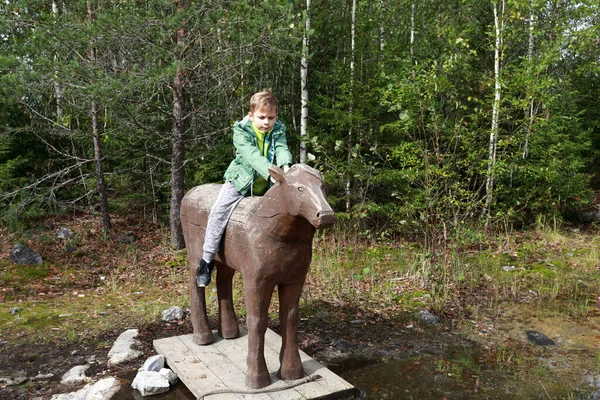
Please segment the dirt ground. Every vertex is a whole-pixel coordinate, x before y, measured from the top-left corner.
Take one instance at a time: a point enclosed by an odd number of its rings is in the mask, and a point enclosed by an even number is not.
[[[87,374],[98,379],[110,376],[119,376],[129,371],[137,369],[146,358],[156,354],[152,343],[156,339],[192,333],[191,323],[187,314],[185,320],[179,323],[158,322],[139,329],[139,339],[144,355],[133,361],[116,366],[108,365],[107,358],[108,348],[91,346],[85,343],[25,344],[14,345],[3,341],[0,347],[0,378],[5,377],[15,378],[26,377],[27,381],[19,385],[0,384],[0,398],[20,400],[33,399],[50,399],[52,395],[72,391],[82,386],[69,389],[59,384],[62,375],[76,365],[92,364]],[[402,354],[442,352],[440,343],[456,342],[458,338],[449,334],[443,326],[429,327],[418,335],[399,332],[391,321],[377,321],[361,323],[331,323],[323,321],[301,321],[299,329],[299,338],[301,349],[321,362],[333,366],[343,363],[344,355],[352,354],[369,362],[385,357],[396,357]],[[112,343],[121,332],[108,332],[100,342]],[[271,321],[270,328],[279,333],[278,321]],[[42,377],[51,373],[53,377]],[[445,335],[442,341],[440,335]]]
[[[11,264],[7,255],[18,240],[43,253],[51,272],[50,276],[20,285],[8,280],[8,285],[0,289],[0,304],[21,299],[45,301],[51,296],[60,296],[64,289],[55,285],[51,274],[60,275],[63,265],[78,268],[82,273],[68,283],[68,291],[89,290],[100,277],[109,273],[124,275],[120,278],[126,281],[127,269],[119,268],[118,261],[123,258],[124,242],[133,238],[137,261],[154,279],[163,279],[166,275],[164,266],[174,259],[174,255],[165,249],[165,233],[150,225],[140,224],[138,220],[125,218],[113,220],[113,228],[109,237],[104,237],[98,220],[85,215],[41,221],[27,233],[15,234],[0,228],[0,255],[5,274]],[[107,353],[122,329],[106,332],[88,342],[70,341],[60,337],[52,337],[44,343],[26,342],[12,334],[0,337],[0,399],[48,399],[54,394],[73,391],[78,388],[65,388],[59,384],[62,375],[76,365],[91,364],[87,374],[95,378],[118,376],[126,371],[137,369],[146,358],[155,354],[152,343],[156,339],[192,333],[191,323],[187,313],[183,321],[170,323],[158,322],[136,326],[144,355],[137,360],[118,366],[108,366]],[[300,320],[299,335],[301,350],[325,363],[339,364],[339,356],[348,353],[361,353],[360,357],[375,358],[396,352],[415,351],[435,351],[438,335],[448,331],[443,325],[421,329],[418,336],[411,332],[401,333],[406,321],[397,321],[373,314],[356,321],[356,315],[361,315],[359,310],[333,308],[327,304],[314,306],[317,315]],[[62,226],[67,226],[78,235],[68,243],[55,239],[55,232]],[[270,322],[270,328],[279,334],[279,322],[275,319]],[[4,306],[1,312],[11,312]],[[67,250],[71,243],[74,249]],[[16,380],[21,384],[10,384]]]
[[[387,359],[429,356],[440,360],[433,373],[449,375],[458,363],[463,369],[474,368],[480,370],[481,374],[498,367],[511,371],[513,383],[525,379],[521,371],[528,368],[528,360],[548,359],[548,365],[542,365],[543,372],[551,379],[571,382],[589,365],[594,365],[600,322],[600,310],[593,308],[584,321],[552,321],[545,325],[535,317],[525,317],[517,306],[513,315],[508,308],[502,317],[499,313],[474,321],[455,321],[450,309],[437,324],[427,324],[410,312],[385,313],[350,304],[337,305],[312,301],[309,310],[302,310],[299,328],[299,343],[302,350],[335,371],[349,361],[367,364]],[[166,280],[171,272],[164,266],[172,263],[174,268],[183,268],[181,255],[169,251],[165,233],[150,224],[143,224],[132,218],[114,219],[110,238],[103,237],[99,221],[86,215],[41,222],[30,232],[17,237],[0,227],[0,279],[0,312],[11,313],[10,308],[4,307],[7,301],[14,302],[21,298],[44,300],[52,296],[60,296],[62,291],[91,290],[104,274],[120,274],[119,280],[127,282],[131,268],[124,268],[119,264],[125,249],[135,248],[136,270],[143,270],[151,279]],[[0,335],[0,400],[48,400],[55,394],[74,391],[79,387],[67,388],[59,384],[62,375],[76,365],[91,364],[87,374],[97,380],[103,377],[121,376],[138,368],[146,358],[155,354],[152,341],[162,338],[192,333],[192,327],[187,313],[182,321],[169,323],[158,321],[131,326],[138,329],[143,355],[139,359],[117,366],[108,366],[107,354],[118,335],[124,330],[120,327],[84,341],[67,340],[63,337],[50,337],[40,344],[14,333]],[[42,250],[51,275],[25,284],[11,282],[9,254],[17,239],[34,248]],[[550,350],[528,344],[523,332],[528,329],[537,329],[546,333],[555,331],[554,337],[564,338],[564,342]],[[53,236],[63,224],[79,234],[72,243],[75,248],[72,252]],[[67,289],[56,285],[53,276],[65,271],[64,264],[82,273],[68,282]],[[574,370],[575,358],[592,358],[572,376],[557,375],[561,371]],[[473,349],[474,358],[461,361],[461,354],[451,355],[453,349]],[[279,334],[279,320],[271,319],[270,328]],[[531,366],[540,370],[540,361]],[[216,330],[216,321],[212,320],[212,327]],[[582,338],[578,343],[571,338]],[[482,385],[479,379],[473,385]],[[246,324],[242,316],[239,323]],[[586,329],[574,331],[584,325]],[[420,368],[411,364],[410,369]]]

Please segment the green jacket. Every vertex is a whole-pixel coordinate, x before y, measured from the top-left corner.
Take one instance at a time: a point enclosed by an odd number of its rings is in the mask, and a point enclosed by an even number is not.
[[[256,178],[260,175],[271,185],[268,168],[273,165],[281,167],[292,163],[292,156],[287,144],[285,133],[287,128],[283,123],[277,120],[271,133],[271,139],[268,145],[268,157],[262,156],[258,148],[257,137],[254,131],[249,116],[235,123],[233,127],[233,142],[236,150],[234,159],[228,167],[224,175],[225,181],[231,181],[239,192],[245,196],[250,192],[252,185]]]

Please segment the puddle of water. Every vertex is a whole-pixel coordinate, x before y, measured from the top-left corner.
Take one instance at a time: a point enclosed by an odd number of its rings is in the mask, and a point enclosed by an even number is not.
[[[543,379],[536,378],[532,380],[525,378],[518,379],[506,372],[491,370],[484,370],[476,373],[465,368],[460,360],[448,361],[432,356],[420,357],[405,359],[393,359],[379,362],[363,359],[348,359],[341,365],[328,367],[334,372],[355,386],[360,392],[358,398],[368,400],[391,399],[422,400],[462,399],[511,400],[517,399],[546,400],[551,399],[600,400],[600,373],[596,372],[584,374],[581,378],[578,391],[576,382],[569,382],[564,385],[557,385],[550,376]],[[118,377],[124,382],[122,387],[113,400],[139,400],[146,399],[130,387],[137,371],[133,370]],[[169,392],[152,396],[152,400],[195,400],[195,396],[179,381]],[[470,349],[464,349],[468,354]]]
[[[350,360],[347,364],[329,368],[355,386],[361,392],[361,398],[370,400],[387,399],[427,400],[456,399],[490,399],[503,400],[526,399],[536,400],[561,399],[584,400],[600,400],[600,391],[598,387],[599,374],[579,376],[581,381],[557,382],[550,376],[542,378],[538,376],[516,378],[508,372],[496,371],[491,369],[474,372],[464,368],[459,361],[449,361],[433,357],[407,359],[395,359],[367,365],[363,360]]]

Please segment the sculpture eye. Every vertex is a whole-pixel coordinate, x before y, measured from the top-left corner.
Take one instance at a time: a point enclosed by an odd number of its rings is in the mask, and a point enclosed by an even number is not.
[[[297,188],[299,192],[304,192],[305,190],[305,188],[301,186]]]

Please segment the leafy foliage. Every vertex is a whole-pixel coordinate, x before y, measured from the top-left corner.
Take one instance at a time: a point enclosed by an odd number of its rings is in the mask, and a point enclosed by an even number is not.
[[[49,3],[20,0],[0,4],[0,95],[4,98],[0,111],[0,205],[4,215],[19,220],[33,207],[44,212],[96,206],[96,182],[89,102],[99,103],[104,167],[112,212],[138,212],[161,221],[169,214],[173,115],[172,81],[180,67],[184,72],[186,142],[186,186],[219,181],[232,153],[230,124],[246,114],[249,95],[263,88],[272,88],[281,101],[279,116],[288,126],[288,143],[297,154],[301,142],[296,133],[300,111],[299,67],[304,9],[302,2],[276,1],[135,2],[94,2],[96,19],[89,21],[86,3],[60,4],[57,13]],[[311,7],[311,54],[309,60],[310,121],[306,143],[313,164],[324,172],[331,202],[347,225],[379,236],[398,233],[424,235],[432,243],[467,220],[476,222],[482,215],[489,161],[490,125],[492,117],[495,37],[492,7],[482,0],[357,2],[354,42],[352,38],[352,1],[313,0]],[[524,225],[534,222],[539,215],[562,218],[591,203],[597,188],[600,117],[597,103],[599,82],[598,5],[590,1],[573,4],[505,1],[502,15],[501,69],[502,99],[500,106],[493,211],[495,222]],[[177,32],[184,32],[183,48],[177,44]],[[92,43],[97,52],[93,63],[88,56]]]

